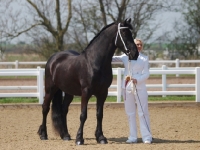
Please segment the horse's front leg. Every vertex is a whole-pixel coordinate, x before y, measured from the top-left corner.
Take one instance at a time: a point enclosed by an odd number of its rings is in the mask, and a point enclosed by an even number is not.
[[[83,145],[84,143],[83,134],[83,130],[84,124],[87,118],[87,106],[90,96],[91,98],[91,93],[90,95],[88,91],[90,90],[86,89],[88,90],[84,90],[82,91],[81,102],[81,107],[80,122],[80,126],[77,133],[76,140],[76,145]]]
[[[70,95],[68,94],[66,92],[64,97],[62,109],[63,109],[63,125],[64,127],[61,135],[60,135],[63,140],[71,140],[71,137],[68,131],[67,122],[67,115],[69,110],[69,106],[72,101],[74,96],[72,95]]]
[[[108,143],[106,138],[103,134],[102,128],[103,112],[104,103],[107,97],[107,95],[108,91],[106,92],[105,93],[100,95],[96,95],[97,99],[97,110],[96,114],[97,118],[97,125],[95,134],[96,138],[96,141],[101,144],[106,144]]]

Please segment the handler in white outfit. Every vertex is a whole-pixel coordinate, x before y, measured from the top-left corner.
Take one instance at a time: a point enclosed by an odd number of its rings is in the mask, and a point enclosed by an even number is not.
[[[128,56],[124,54],[120,56],[113,56],[112,62],[123,62],[125,68],[123,81],[122,84],[122,89],[125,108],[125,111],[128,117],[129,124],[130,134],[128,138],[127,143],[137,143],[137,136],[136,115],[136,107],[137,109],[139,118],[140,126],[140,130],[142,137],[143,142],[149,144],[152,142],[152,137],[150,127],[150,122],[148,108],[148,96],[145,82],[148,78],[150,73],[149,72],[149,61],[148,57],[141,53],[143,46],[143,42],[139,39],[134,39],[134,41],[138,49],[139,53],[138,59],[136,60],[129,60]],[[130,91],[125,84],[126,84],[125,77],[128,75],[132,76],[131,77],[131,81],[129,81],[134,83],[133,86],[135,85],[135,89],[134,91]]]

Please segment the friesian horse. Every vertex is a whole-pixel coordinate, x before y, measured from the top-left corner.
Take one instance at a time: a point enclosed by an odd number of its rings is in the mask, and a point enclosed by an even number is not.
[[[39,128],[38,133],[41,140],[48,140],[46,121],[48,113],[50,109],[50,104],[52,100],[52,119],[55,130],[59,133],[60,137],[64,140],[70,140],[71,138],[68,132],[67,123],[67,118],[68,108],[73,99],[74,95],[81,96],[81,103],[80,126],[77,133],[76,138],[76,145],[80,145],[84,144],[83,134],[83,130],[84,124],[87,118],[87,107],[89,99],[92,95],[96,96],[97,100],[96,105],[96,110],[97,124],[95,134],[96,140],[98,143],[105,144],[107,143],[107,139],[103,134],[102,127],[103,111],[104,103],[107,97],[108,93],[108,89],[111,84],[113,76],[112,71],[111,61],[115,51],[117,47],[118,48],[128,55],[130,59],[136,60],[138,56],[138,51],[136,46],[133,40],[132,35],[130,29],[132,29],[131,23],[131,19],[127,19],[120,23],[114,22],[106,26],[92,39],[88,45],[80,54],[75,51],[64,51],[58,52],[52,55],[49,59],[46,64],[45,71],[45,94],[44,101],[42,105],[42,113],[43,115],[42,124]],[[64,92],[64,97],[63,99],[62,92]]]

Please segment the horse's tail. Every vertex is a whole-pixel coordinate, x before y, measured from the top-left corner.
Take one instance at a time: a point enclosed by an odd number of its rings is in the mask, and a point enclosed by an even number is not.
[[[55,94],[52,101],[52,118],[53,126],[55,130],[61,137],[62,138],[63,133],[64,135],[63,131],[65,131],[64,128],[64,117],[66,116],[63,116],[62,100],[62,91],[59,89]]]

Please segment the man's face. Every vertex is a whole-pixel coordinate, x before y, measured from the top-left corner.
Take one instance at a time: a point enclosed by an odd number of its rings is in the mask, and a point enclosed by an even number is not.
[[[143,45],[141,41],[136,40],[135,43],[137,47],[139,53],[140,52],[141,52],[143,48]]]

